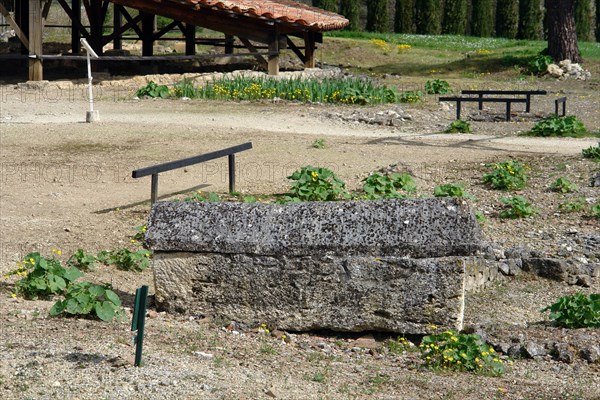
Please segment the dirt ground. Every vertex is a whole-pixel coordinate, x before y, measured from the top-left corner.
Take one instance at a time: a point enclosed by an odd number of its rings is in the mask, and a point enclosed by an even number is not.
[[[396,163],[415,175],[420,195],[430,195],[437,184],[461,181],[478,199],[474,206],[488,217],[484,229],[489,239],[507,246],[525,244],[551,253],[571,228],[579,234],[598,234],[599,223],[581,214],[557,214],[558,199],[546,190],[551,178],[563,173],[581,185],[580,195],[592,202],[600,199],[598,188],[589,187],[589,178],[599,166],[581,158],[581,149],[597,144],[598,138],[552,139],[517,136],[533,125],[532,118],[516,119],[512,122],[472,122],[474,135],[451,135],[440,133],[454,118],[454,110],[442,107],[432,95],[416,106],[401,106],[412,117],[399,127],[347,122],[337,116],[352,113],[353,108],[291,103],[237,103],[172,100],[133,100],[130,92],[105,90],[94,106],[100,113],[100,123],[84,123],[88,104],[81,86],[68,93],[6,85],[0,87],[0,178],[0,272],[2,276],[30,250],[49,255],[57,248],[66,256],[80,247],[90,252],[129,246],[134,227],[145,223],[149,209],[150,178],[131,179],[131,170],[252,141],[253,149],[237,155],[237,191],[256,195],[286,192],[288,174],[308,164],[330,167],[353,189],[359,189],[361,180],[373,171]],[[166,384],[121,392],[114,388],[135,384],[130,380],[124,383],[116,379],[122,372],[102,375],[116,356],[128,360],[132,352],[126,326],[75,319],[49,319],[45,315],[52,302],[11,299],[11,281],[0,283],[0,393],[5,398],[194,398],[200,390],[209,398],[302,398],[461,399],[499,398],[600,399],[599,366],[578,359],[572,365],[548,360],[520,360],[501,378],[435,373],[414,368],[410,354],[398,355],[350,351],[355,336],[297,334],[291,346],[253,332],[235,336],[214,323],[161,314],[149,321],[146,372],[158,367],[171,381],[185,381],[181,369],[187,369],[196,386],[178,391]],[[475,325],[496,326],[508,336],[584,336],[597,343],[597,331],[566,332],[543,324],[539,310],[564,293],[600,291],[597,277],[588,289],[536,278],[510,280],[487,292],[469,295],[465,319]],[[510,158],[520,159],[532,165],[531,189],[525,192],[542,212],[530,221],[502,222],[497,217],[503,193],[490,192],[480,184],[485,164]],[[226,159],[161,174],[159,188],[161,199],[180,198],[195,190],[227,192]],[[569,95],[569,111],[582,119],[590,131],[600,129],[600,95],[586,83],[544,83],[552,93]],[[138,275],[101,266],[86,279],[111,283],[131,307],[131,295],[142,283],[152,285],[152,268]],[[71,395],[59,391],[85,374],[104,379],[104,390],[71,384]],[[541,114],[553,110],[554,94],[534,101]],[[71,363],[65,357],[74,353],[99,357]],[[325,139],[326,147],[318,150],[311,145],[316,138]],[[391,106],[360,108],[361,112],[376,113]],[[209,352],[216,357],[204,360],[197,352]],[[117,370],[133,374],[134,368],[128,365]],[[45,360],[27,368],[28,359]],[[275,352],[263,351],[266,339]],[[48,371],[62,371],[53,378]]]

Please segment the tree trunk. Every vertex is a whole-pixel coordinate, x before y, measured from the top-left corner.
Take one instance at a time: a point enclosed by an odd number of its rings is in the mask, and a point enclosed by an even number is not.
[[[576,0],[547,0],[546,4],[548,23],[548,53],[556,62],[569,59],[573,62],[583,62],[578,48],[575,21],[575,14]]]

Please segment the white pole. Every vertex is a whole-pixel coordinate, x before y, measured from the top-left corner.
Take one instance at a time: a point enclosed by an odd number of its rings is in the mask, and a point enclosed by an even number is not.
[[[89,110],[86,114],[86,122],[94,122],[99,120],[99,111],[94,111],[93,104],[93,93],[92,82],[93,78],[91,72],[91,57],[98,58],[98,56],[88,43],[85,38],[79,39],[86,50],[87,58],[88,84]]]

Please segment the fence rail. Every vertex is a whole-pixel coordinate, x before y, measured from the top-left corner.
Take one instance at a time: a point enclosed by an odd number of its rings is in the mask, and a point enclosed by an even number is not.
[[[132,171],[132,178],[135,179],[151,175],[151,204],[154,204],[158,198],[158,177],[160,173],[193,165],[227,156],[228,160],[229,192],[235,192],[235,154],[252,148],[252,143],[248,142],[243,144],[212,152],[187,158],[160,164],[139,169]]]

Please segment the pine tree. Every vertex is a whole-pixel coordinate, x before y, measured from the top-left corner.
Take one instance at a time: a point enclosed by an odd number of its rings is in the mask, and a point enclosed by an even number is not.
[[[417,33],[422,34],[432,34],[436,35],[441,33],[442,5],[441,0],[416,0],[415,6],[416,10],[416,23]]]
[[[367,19],[366,30],[370,32],[388,32],[388,15],[387,0],[367,0]]]
[[[496,36],[512,39],[516,38],[518,32],[519,14],[519,0],[497,0],[496,15]]]
[[[599,42],[600,42],[600,0],[596,0],[596,5],[595,3],[596,9],[596,27],[595,31],[596,41]]]
[[[542,38],[542,21],[543,17],[542,8],[542,0],[523,0],[520,2],[519,19],[519,32],[518,37],[522,39],[534,40],[538,40]]]
[[[345,28],[346,30],[357,31],[360,29],[359,18],[359,4],[358,0],[340,0],[340,14],[347,18],[349,21],[349,25]]]
[[[312,2],[313,6],[329,11],[336,12],[338,12],[338,4],[337,0],[313,0]]]
[[[493,0],[472,0],[471,27],[471,33],[473,36],[488,37],[492,36],[494,31],[493,8]]]
[[[581,41],[589,41],[591,37],[591,0],[579,0],[576,2],[575,19],[576,28],[578,39]]]
[[[398,33],[414,33],[414,19],[415,11],[414,13],[415,0],[395,0],[395,10],[394,31]]]
[[[467,0],[446,0],[443,22],[442,32],[446,34],[451,34],[464,35],[465,33],[467,21]]]

